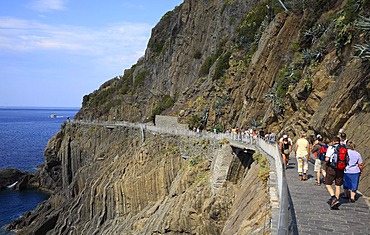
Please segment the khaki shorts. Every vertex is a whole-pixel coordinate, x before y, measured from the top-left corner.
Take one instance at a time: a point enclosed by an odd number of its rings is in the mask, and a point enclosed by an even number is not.
[[[321,161],[320,159],[315,159],[314,171],[316,172],[320,172],[322,169],[322,171],[326,171],[326,167],[327,165],[325,161]]]

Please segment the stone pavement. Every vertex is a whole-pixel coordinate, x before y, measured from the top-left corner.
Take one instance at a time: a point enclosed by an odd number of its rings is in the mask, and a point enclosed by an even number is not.
[[[297,160],[291,155],[286,174],[289,191],[293,204],[293,212],[295,212],[295,220],[298,230],[293,232],[296,234],[366,234],[370,235],[370,210],[368,205],[368,201],[363,195],[357,195],[358,200],[354,203],[349,203],[348,200],[340,199],[341,205],[339,206],[339,210],[330,210],[329,201],[330,196],[324,184],[320,186],[315,185],[316,179],[316,174],[313,170],[313,164],[309,164],[308,180],[299,182],[297,170]]]

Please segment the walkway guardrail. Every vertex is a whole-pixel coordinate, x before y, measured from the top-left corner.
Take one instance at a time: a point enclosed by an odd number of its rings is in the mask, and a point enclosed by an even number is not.
[[[288,188],[285,171],[285,167],[282,161],[281,154],[277,144],[272,144],[267,142],[260,138],[257,143],[262,150],[267,154],[271,156],[275,161],[276,170],[278,182],[279,195],[280,203],[280,208],[278,222],[278,228],[277,235],[285,235],[290,233],[290,225],[292,222],[292,217],[290,212],[289,197]]]
[[[251,135],[230,133],[197,132],[189,130],[169,129],[161,128],[152,125],[148,125],[141,123],[132,123],[124,121],[120,121],[110,122],[112,121],[99,122],[78,120],[74,120],[73,123],[86,124],[92,124],[106,126],[122,126],[136,128],[153,132],[195,137],[220,140],[225,138],[232,141],[236,141],[243,144],[255,144],[263,154],[269,155],[275,162],[278,185],[278,191],[280,203],[279,206],[279,217],[277,223],[277,235],[283,235],[290,234],[291,232],[292,217],[290,212],[289,197],[287,182],[285,173],[285,169],[277,143],[270,143],[260,138],[254,139]]]

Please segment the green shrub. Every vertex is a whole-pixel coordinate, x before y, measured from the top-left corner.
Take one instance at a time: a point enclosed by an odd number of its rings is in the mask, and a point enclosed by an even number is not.
[[[357,17],[362,5],[362,1],[364,0],[348,0],[345,6],[344,7],[344,15],[345,17],[343,21],[344,24],[349,24],[353,22]]]
[[[231,55],[231,52],[226,52],[224,55],[220,56],[216,63],[216,66],[215,71],[212,78],[213,80],[217,80],[223,76],[226,71],[230,66],[229,64],[229,60]]]
[[[196,50],[193,54],[193,58],[196,59],[200,59],[202,55],[201,51],[200,50]]]
[[[297,84],[300,79],[302,74],[300,70],[294,70],[294,69],[290,67],[286,67],[282,69],[278,72],[276,83],[277,81],[276,96],[280,98],[286,97],[285,96],[289,88],[289,86]]]
[[[126,84],[123,84],[121,88],[119,89],[119,93],[123,95],[127,94],[129,90],[129,88],[128,84],[124,83]]]
[[[336,35],[334,43],[338,51],[338,54],[340,54],[342,47],[350,43],[351,43],[353,35],[352,36],[353,30],[353,29],[350,24],[346,24],[345,21],[346,21],[346,17],[342,15],[334,20],[335,28]]]
[[[201,120],[201,118],[195,115],[192,115],[188,121],[188,126],[190,130],[194,130],[192,129],[197,128],[201,126],[202,125]]]
[[[164,108],[162,109],[166,109],[172,107],[174,103],[174,99],[169,95],[165,95],[162,99],[161,106]]]
[[[223,5],[221,9],[221,15],[222,15],[226,8],[226,7],[230,5],[230,2],[228,1],[226,1]]]
[[[209,71],[211,67],[215,62],[217,60],[217,56],[215,55],[210,55],[212,56],[207,57],[204,63],[202,64],[200,69],[198,75],[201,77],[205,76],[209,74]]]
[[[134,86],[135,88],[142,85],[144,83],[145,79],[149,74],[150,73],[146,70],[142,71],[134,78]]]
[[[189,162],[189,166],[194,166],[200,163],[202,159],[201,156],[197,155],[198,156],[194,156],[190,158]]]
[[[152,38],[149,40],[148,47],[151,48],[154,53],[157,54],[162,52],[164,46],[164,42],[158,41],[160,40],[156,40]]]
[[[156,119],[155,118],[155,116],[160,114],[165,110],[173,106],[174,102],[174,99],[169,95],[164,95],[158,103],[157,103],[152,111],[152,120]]]
[[[265,18],[265,16],[269,14],[269,11],[265,4],[268,2],[262,1],[253,9],[248,13],[237,27],[236,32],[236,38],[239,45],[243,45],[250,46],[248,45],[255,41],[255,35],[259,33],[259,29],[261,25]]]

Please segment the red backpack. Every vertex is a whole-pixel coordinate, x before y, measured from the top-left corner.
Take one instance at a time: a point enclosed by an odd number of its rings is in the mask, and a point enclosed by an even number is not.
[[[335,147],[334,152],[336,159],[334,157],[331,166],[338,169],[339,170],[344,170],[345,168],[348,164],[349,159],[347,150],[346,145],[343,145],[339,144]]]
[[[328,147],[328,145],[326,144],[317,143],[321,146],[320,149],[318,153],[318,157],[321,161],[325,161],[327,149]]]

